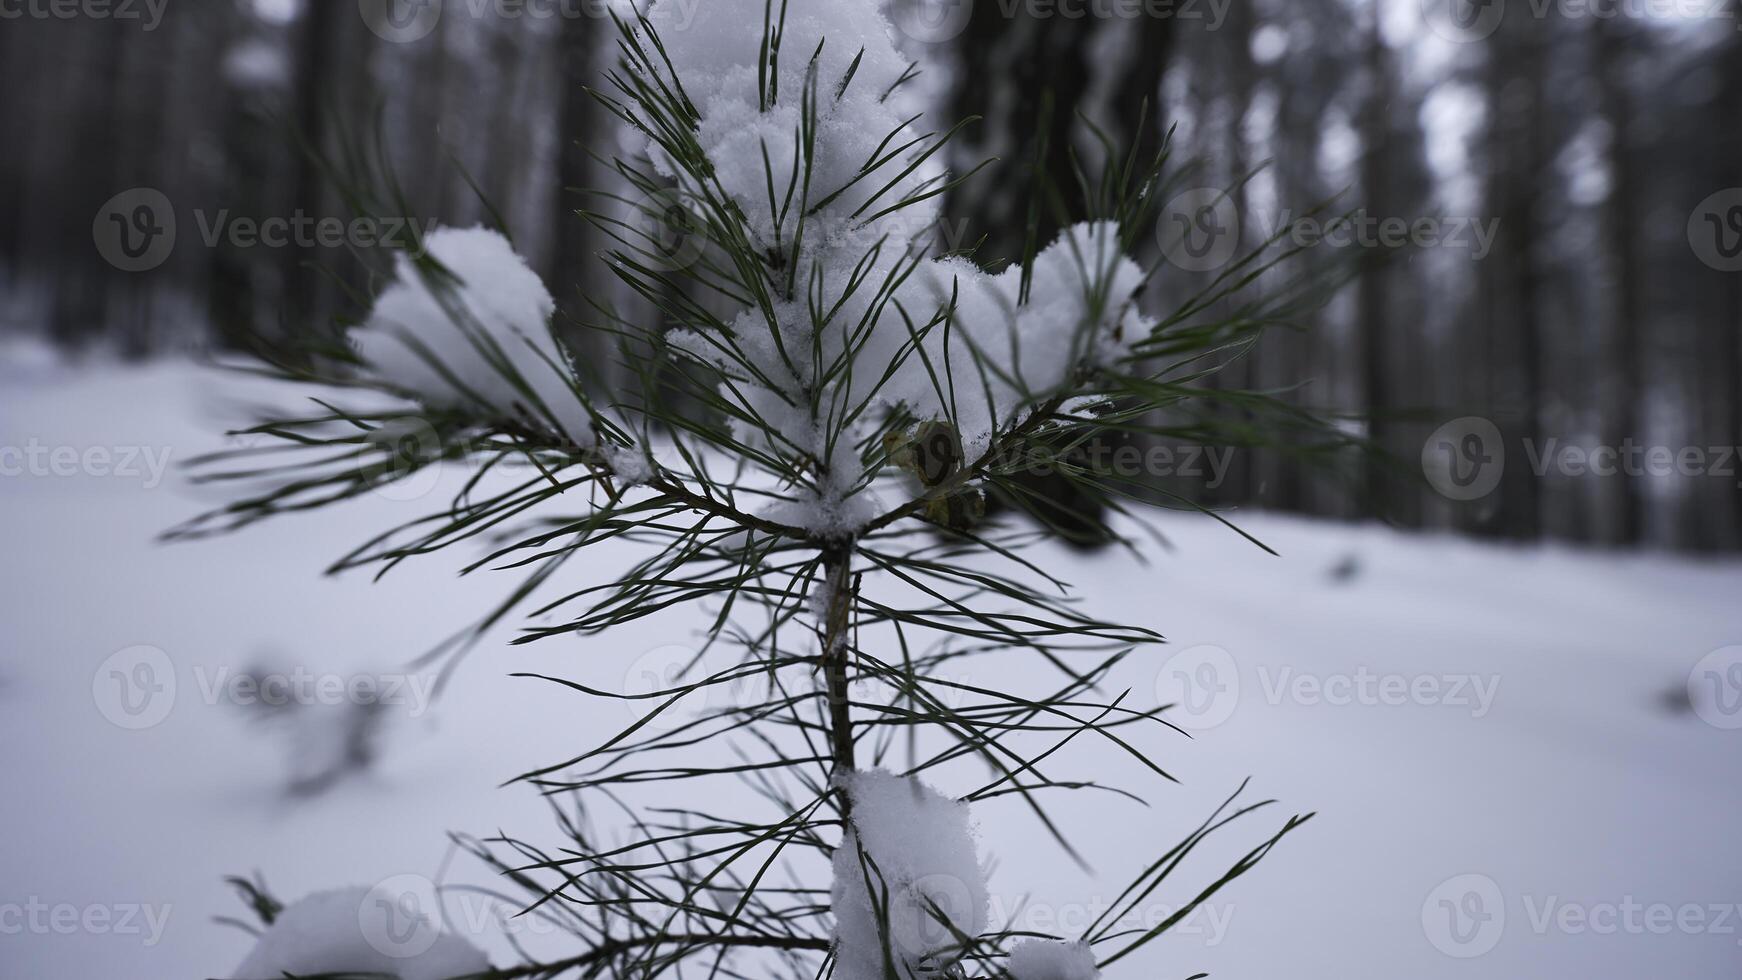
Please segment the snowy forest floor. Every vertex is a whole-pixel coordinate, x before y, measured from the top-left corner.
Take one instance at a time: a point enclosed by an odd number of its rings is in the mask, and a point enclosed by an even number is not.
[[[1079,931],[1131,876],[1251,775],[1255,794],[1319,816],[1165,940],[1111,969],[1110,977],[1181,980],[1201,971],[1217,978],[1733,978],[1742,964],[1742,731],[1712,725],[1680,695],[1696,662],[1742,640],[1742,564],[1486,544],[1250,513],[1237,522],[1282,554],[1272,558],[1201,515],[1157,514],[1173,550],[1133,558],[1043,548],[1040,562],[1077,584],[1090,610],[1163,631],[1171,645],[1126,660],[1108,684],[1147,708],[1183,673],[1224,687],[1192,740],[1173,735],[1144,742],[1181,785],[1143,785],[1149,810],[1099,795],[1058,804],[1092,873],[1056,853],[1032,818],[981,816],[982,847],[996,858],[994,919],[1019,914],[1039,930]],[[512,579],[457,579],[447,558],[405,565],[374,585],[363,574],[323,579],[321,569],[363,538],[444,498],[366,500],[202,543],[158,545],[153,536],[220,499],[184,484],[174,466],[215,447],[243,404],[280,396],[267,386],[180,363],[72,368],[17,347],[0,354],[0,446],[113,448],[111,462],[0,477],[0,542],[9,558],[0,606],[0,907],[0,970],[6,979],[223,977],[248,951],[249,937],[211,919],[243,912],[221,877],[260,871],[280,899],[404,874],[483,883],[487,872],[449,847],[447,831],[556,841],[546,803],[524,786],[496,788],[522,771],[574,755],[627,723],[626,708],[506,675],[524,669],[619,686],[647,651],[690,640],[696,618],[655,617],[603,638],[507,647],[508,629],[476,651],[435,705],[390,716],[379,766],[311,799],[283,795],[284,746],[206,688],[257,661],[335,672],[393,669],[479,616]],[[162,723],[135,731],[116,725],[103,667],[113,653],[142,644],[165,651],[178,684]],[[1286,815],[1280,812],[1187,867],[1164,902],[1176,905]],[[457,926],[504,964],[511,950],[497,925],[460,915]],[[1098,779],[1108,750],[1082,739],[1066,771]],[[514,937],[554,955],[561,936]],[[171,470],[155,480],[149,462],[167,453]],[[46,911],[76,907],[79,923]],[[130,476],[120,458],[138,448]]]

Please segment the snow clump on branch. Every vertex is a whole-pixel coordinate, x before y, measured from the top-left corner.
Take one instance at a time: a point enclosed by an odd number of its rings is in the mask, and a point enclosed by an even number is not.
[[[568,353],[549,327],[555,304],[543,283],[500,233],[484,228],[457,229],[441,228],[425,236],[424,253],[440,267],[421,264],[421,260],[404,252],[396,257],[396,280],[380,294],[367,321],[350,334],[359,354],[380,382],[433,408],[487,413],[498,421],[510,421],[549,433],[584,449],[596,444],[587,409],[579,398]]]
[[[872,0],[788,6],[773,66],[763,67],[766,0],[712,0],[698,9],[677,0],[657,0],[647,16],[699,117],[692,134],[707,166],[681,161],[680,138],[649,133],[648,154],[704,225],[708,214],[742,215],[742,231],[763,262],[761,296],[730,320],[728,337],[704,328],[674,330],[671,346],[725,374],[721,396],[739,405],[738,437],[809,462],[815,477],[767,515],[820,534],[849,535],[881,511],[861,462],[880,415],[862,409],[872,406],[952,423],[971,462],[1048,397],[1067,392],[1087,369],[1116,361],[1156,326],[1133,306],[1146,276],[1121,250],[1118,228],[1110,222],[1078,224],[1037,255],[1025,303],[1018,263],[993,276],[968,259],[927,257],[947,180],[936,135],[918,130],[901,86],[911,67],[893,45],[888,24]]]
[[[886,980],[886,961],[900,980],[924,980],[958,958],[964,946],[985,929],[989,899],[985,873],[978,857],[968,806],[939,793],[917,779],[873,770],[849,772],[837,780],[851,801],[851,827],[834,853],[833,905],[838,980]]]

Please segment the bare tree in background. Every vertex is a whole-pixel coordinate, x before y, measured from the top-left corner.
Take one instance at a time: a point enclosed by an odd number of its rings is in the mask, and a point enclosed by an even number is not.
[[[975,4],[973,14],[956,44],[959,63],[949,109],[950,117],[982,116],[982,120],[962,132],[956,152],[964,159],[998,158],[981,179],[965,182],[951,195],[949,215],[969,221],[969,241],[987,236],[980,254],[984,261],[1013,260],[1021,255],[1028,217],[1027,206],[1041,170],[1057,192],[1068,222],[1089,210],[1075,176],[1074,152],[1092,179],[1100,163],[1095,141],[1079,114],[1127,148],[1136,139],[1158,142],[1163,116],[1158,93],[1176,23],[1169,17],[1100,18],[1043,16],[1028,5],[1016,5],[1007,17],[1002,3]],[[1040,243],[1050,242],[1060,228],[1059,213],[1045,206],[1038,213]],[[1042,114],[1043,104],[1050,95],[1051,113]],[[1037,154],[1044,138],[1046,153]]]
[[[1619,446],[1630,434],[1639,439],[1645,425],[1646,374],[1650,352],[1644,341],[1645,319],[1641,231],[1637,213],[1639,190],[1634,145],[1636,137],[1630,91],[1626,81],[1631,68],[1632,27],[1605,19],[1593,19],[1596,50],[1595,73],[1600,82],[1602,113],[1608,128],[1610,181],[1604,209],[1609,278],[1614,292],[1607,334],[1609,399],[1605,399],[1604,442]],[[1637,543],[1644,533],[1644,507],[1638,479],[1625,475],[1612,480],[1610,524],[1615,541]]]

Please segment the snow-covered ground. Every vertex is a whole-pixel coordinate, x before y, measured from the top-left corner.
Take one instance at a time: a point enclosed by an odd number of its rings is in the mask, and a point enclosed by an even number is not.
[[[1122,665],[1109,685],[1145,702],[1183,700],[1177,719],[1197,737],[1155,739],[1156,757],[1183,785],[1150,789],[1150,810],[1095,795],[1058,805],[1094,871],[1086,874],[1046,845],[1033,821],[980,815],[982,847],[995,856],[993,915],[1022,908],[1031,927],[1070,933],[1249,774],[1254,792],[1319,816],[1167,940],[1112,968],[1111,977],[1326,978],[1736,978],[1742,965],[1742,648],[1742,564],[1486,545],[1254,514],[1240,522],[1282,553],[1271,558],[1203,517],[1159,517],[1174,547],[1141,564],[1123,555],[1041,554],[1079,587],[1091,609],[1165,632],[1172,645]],[[601,640],[482,647],[433,706],[413,671],[373,771],[308,800],[285,797],[282,734],[254,724],[217,687],[253,663],[299,665],[312,675],[393,669],[483,612],[495,587],[457,579],[451,559],[408,564],[374,585],[363,576],[321,578],[323,566],[364,536],[435,501],[376,498],[202,543],[159,546],[152,537],[217,499],[183,484],[172,467],[224,442],[216,433],[262,390],[185,364],[70,369],[12,348],[0,362],[0,852],[0,976],[10,980],[224,977],[252,945],[243,933],[210,920],[241,911],[222,876],[260,871],[279,897],[398,879],[484,880],[468,858],[452,859],[447,831],[554,839],[545,803],[505,779],[585,748],[626,721],[625,709],[506,675],[518,669],[622,683],[653,651],[687,641],[692,622],[656,616]],[[1193,866],[1145,912],[1159,918],[1281,814]],[[460,930],[506,963],[507,940],[461,915]],[[1069,765],[1100,766],[1104,750],[1080,739]]]

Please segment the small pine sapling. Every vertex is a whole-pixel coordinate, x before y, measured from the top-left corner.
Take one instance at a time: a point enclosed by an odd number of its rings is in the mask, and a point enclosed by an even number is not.
[[[1165,193],[1166,153],[1118,155],[1088,195],[1098,211],[995,272],[932,245],[941,199],[955,185],[941,153],[954,131],[926,131],[909,92],[915,73],[871,2],[660,1],[620,29],[620,61],[597,98],[645,147],[614,165],[627,189],[585,215],[614,240],[609,267],[664,323],[631,322],[600,301],[587,325],[616,344],[635,389],[598,396],[552,331],[552,298],[499,231],[439,229],[400,253],[348,347],[280,373],[369,398],[322,395],[313,416],[270,420],[250,431],[279,442],[203,460],[209,479],[270,479],[271,487],[176,531],[194,537],[353,497],[442,462],[463,462],[475,473],[444,509],[383,532],[334,566],[388,568],[437,550],[495,542],[470,568],[503,567],[523,574],[507,599],[440,651],[448,668],[516,608],[536,615],[517,643],[589,636],[686,606],[707,616],[696,656],[647,690],[605,690],[550,676],[580,697],[627,700],[642,710],[609,740],[520,777],[552,798],[579,802],[560,813],[561,844],[460,839],[525,894],[524,904],[574,935],[572,957],[495,967],[478,977],[657,977],[689,967],[730,975],[892,980],[944,977],[1086,980],[1153,940],[1255,864],[1306,818],[1291,816],[1153,929],[1121,925],[1212,834],[1266,805],[1229,802],[1139,872],[1095,923],[1073,936],[1038,935],[991,921],[987,875],[974,824],[1022,810],[1071,856],[1078,853],[1045,802],[1055,790],[1130,793],[1050,770],[1049,758],[1076,740],[1098,741],[1157,778],[1172,778],[1132,741],[1139,725],[1167,729],[1164,709],[1097,693],[1118,664],[1161,637],[1085,613],[1061,579],[1021,553],[1046,535],[1021,522],[983,519],[988,488],[1021,495],[1021,474],[1046,466],[1109,507],[1105,535],[1120,541],[1145,488],[1072,461],[1088,440],[1154,434],[1243,441],[1267,436],[1262,424],[1221,432],[1203,405],[1229,400],[1284,429],[1313,422],[1265,396],[1207,384],[1215,362],[1290,316],[1315,287],[1307,281],[1261,300],[1243,297],[1277,251],[1267,242],[1166,318],[1146,315],[1137,302],[1152,274],[1131,257]],[[611,541],[633,543],[635,564],[607,581],[564,578],[573,558]],[[973,676],[1009,677],[1005,658],[1035,657],[1047,686],[1020,694]],[[631,815],[610,841],[594,826],[605,812]],[[235,466],[270,451],[294,454],[281,464]],[[261,953],[249,969],[287,969]],[[410,433],[403,398],[419,407]],[[666,795],[637,806],[645,786]]]

